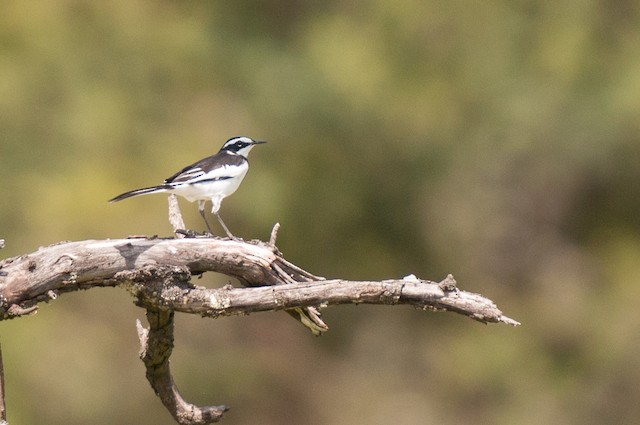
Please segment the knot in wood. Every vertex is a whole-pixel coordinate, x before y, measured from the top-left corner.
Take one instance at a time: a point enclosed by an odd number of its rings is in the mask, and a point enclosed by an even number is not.
[[[229,294],[229,290],[224,288],[217,291],[212,291],[209,296],[209,303],[211,307],[215,310],[224,310],[231,307],[231,300]]]
[[[154,281],[159,282],[174,283],[178,281],[184,282],[190,280],[191,274],[186,266],[169,266],[145,265],[143,267],[131,270],[127,270],[117,273],[113,278],[127,280],[134,282],[150,282]]]
[[[180,302],[191,285],[189,282],[191,276],[189,270],[184,266],[167,266],[145,265],[144,267],[133,270],[128,270],[117,273],[114,278],[123,282],[129,291],[132,292],[137,299],[137,305],[147,308],[162,308],[173,305]]]
[[[439,288],[444,292],[446,293],[455,292],[455,293],[459,292],[458,288],[457,287],[457,283],[452,274],[448,274],[446,278],[438,284]]]

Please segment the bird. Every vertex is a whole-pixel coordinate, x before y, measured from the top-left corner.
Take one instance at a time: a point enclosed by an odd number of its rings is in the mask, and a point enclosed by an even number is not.
[[[173,193],[186,199],[191,202],[197,201],[200,214],[204,220],[210,234],[214,234],[205,215],[205,205],[208,200],[212,203],[212,212],[229,238],[234,240],[238,239],[229,230],[219,214],[222,200],[232,194],[237,190],[248,170],[249,166],[247,155],[255,145],[266,143],[266,141],[252,139],[245,136],[229,138],[216,154],[205,158],[185,167],[166,179],[159,185],[137,189],[125,192],[112,198],[108,202],[115,202],[137,196],[156,193]]]

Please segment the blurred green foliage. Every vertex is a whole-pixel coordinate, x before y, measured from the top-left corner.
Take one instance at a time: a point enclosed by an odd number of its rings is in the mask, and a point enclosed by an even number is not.
[[[284,314],[264,314],[215,321],[179,316],[174,361],[177,382],[193,402],[231,405],[225,424],[357,424],[416,423],[567,424],[633,423],[640,414],[640,315],[635,301],[640,291],[640,3],[632,1],[365,1],[361,2],[276,0],[258,2],[7,0],[0,5],[0,236],[7,241],[2,257],[22,254],[58,241],[146,234],[170,235],[163,195],[108,205],[105,200],[125,190],[156,184],[182,166],[216,151],[227,138],[242,134],[270,141],[252,153],[252,168],[240,190],[223,204],[221,213],[234,233],[246,238],[267,238],[274,222],[281,222],[279,245],[289,259],[319,275],[357,279],[397,278],[411,273],[434,280],[453,272],[462,288],[486,294],[523,327],[482,326],[461,317],[396,308],[344,306],[324,312],[332,331],[317,340]],[[171,424],[172,420],[153,395],[138,359],[134,320],[144,315],[123,291],[106,289],[62,296],[34,317],[1,323],[10,424]],[[194,228],[203,227],[193,204],[182,203],[186,221]],[[208,276],[201,283],[219,286],[226,278]]]

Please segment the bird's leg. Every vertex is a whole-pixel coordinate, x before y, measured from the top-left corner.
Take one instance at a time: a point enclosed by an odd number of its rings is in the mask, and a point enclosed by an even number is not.
[[[223,221],[218,213],[219,212],[214,212],[214,214],[218,220],[220,224],[226,233],[229,238],[233,240],[237,240],[238,238],[235,237],[229,230]]]
[[[212,213],[214,214],[227,235],[231,240],[238,240],[229,230],[221,218],[218,212],[220,208],[223,197],[219,196],[216,196],[211,199],[212,205]]]
[[[207,220],[205,213],[205,201],[198,201],[198,209],[205,223],[210,234],[213,236],[213,232]]]

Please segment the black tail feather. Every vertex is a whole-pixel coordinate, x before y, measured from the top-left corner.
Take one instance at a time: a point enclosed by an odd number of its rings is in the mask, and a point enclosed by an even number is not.
[[[134,190],[123,193],[109,200],[110,203],[115,202],[132,197],[148,194],[155,193],[159,193],[167,191],[171,187],[166,185],[161,185],[157,186],[149,187]]]

